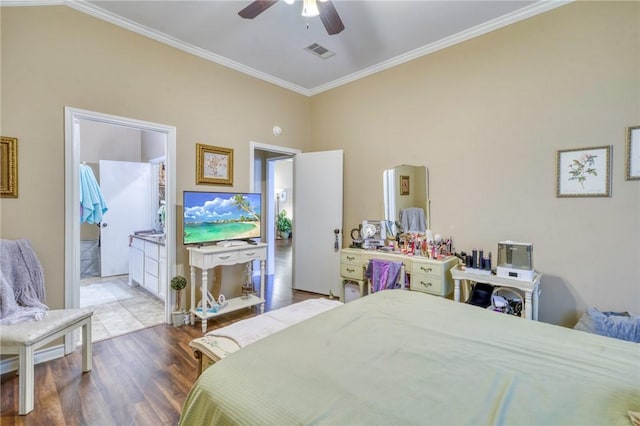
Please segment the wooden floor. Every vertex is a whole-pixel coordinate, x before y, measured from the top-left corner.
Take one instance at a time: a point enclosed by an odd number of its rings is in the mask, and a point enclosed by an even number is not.
[[[202,336],[200,324],[176,328],[164,324],[98,342],[93,345],[93,368],[91,372],[82,374],[81,350],[65,357],[35,366],[35,409],[27,416],[18,416],[18,378],[15,372],[2,375],[0,383],[0,425],[96,425],[100,426],[117,425],[177,425],[183,403],[197,375],[197,363],[188,344],[192,339]],[[291,290],[290,278],[286,278],[287,270],[285,257],[285,265],[276,266],[276,277],[268,277],[266,288],[266,309],[271,310],[310,298],[321,297],[316,294]],[[254,311],[249,309],[230,313],[208,321],[208,329],[211,330],[254,315]]]

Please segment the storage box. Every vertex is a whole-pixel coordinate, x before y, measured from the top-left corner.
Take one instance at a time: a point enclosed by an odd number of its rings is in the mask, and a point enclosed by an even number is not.
[[[525,281],[533,281],[535,273],[532,262],[532,243],[525,243],[509,241],[503,241],[498,243],[498,251],[497,276],[522,280]]]
[[[344,287],[345,297],[344,303],[347,303],[357,299],[360,298],[360,289],[358,284],[352,283],[346,283]]]

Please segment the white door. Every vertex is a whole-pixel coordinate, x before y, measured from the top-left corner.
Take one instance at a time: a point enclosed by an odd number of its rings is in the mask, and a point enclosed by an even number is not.
[[[321,294],[339,296],[340,292],[340,249],[342,245],[343,181],[343,150],[296,154],[294,158],[294,207],[292,236],[293,240],[293,288]],[[337,245],[335,230],[339,230]]]
[[[136,231],[149,229],[153,228],[154,212],[151,205],[151,164],[145,163],[100,160],[99,164],[100,176],[100,187],[108,207],[101,224],[100,240],[101,272],[101,277],[128,274],[129,250],[129,235]]]

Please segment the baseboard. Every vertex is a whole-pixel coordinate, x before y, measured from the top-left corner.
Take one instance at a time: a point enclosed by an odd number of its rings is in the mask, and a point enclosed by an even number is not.
[[[65,355],[64,345],[59,345],[47,348],[36,351],[34,355],[34,364],[38,364],[56,359],[61,358]],[[19,366],[18,356],[0,360],[0,374],[4,374],[13,371],[17,371]]]

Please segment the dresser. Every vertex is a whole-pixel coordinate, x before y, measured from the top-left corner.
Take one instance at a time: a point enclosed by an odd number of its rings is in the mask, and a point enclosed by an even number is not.
[[[358,283],[361,297],[365,294],[364,289],[367,282],[365,271],[370,260],[377,259],[403,263],[405,272],[409,277],[409,289],[444,297],[452,293],[454,285],[450,270],[458,263],[458,258],[451,256],[440,260],[436,260],[418,256],[411,256],[398,253],[348,248],[341,251],[341,300],[345,301],[345,285],[350,282]]]

